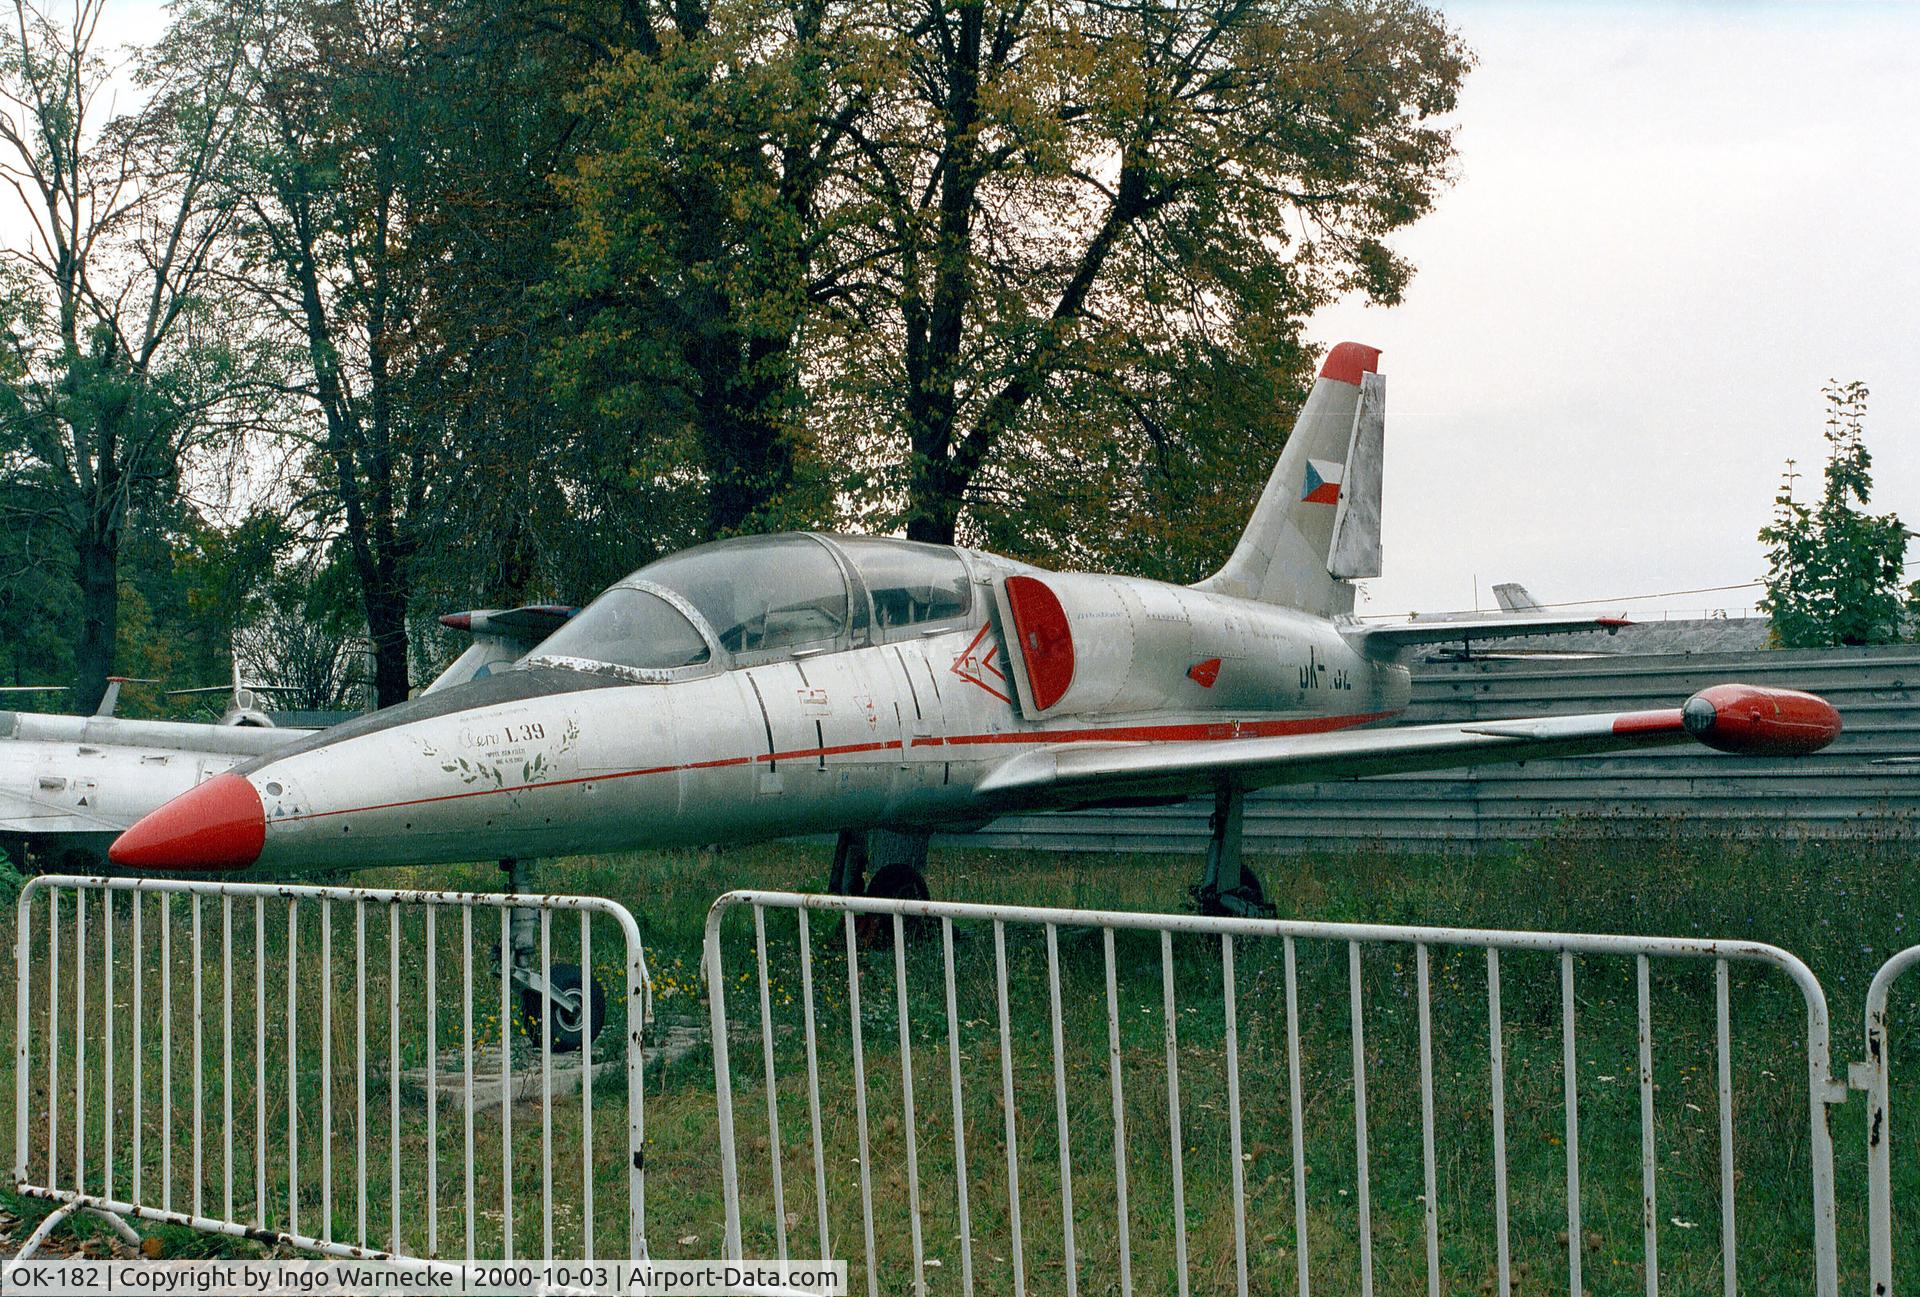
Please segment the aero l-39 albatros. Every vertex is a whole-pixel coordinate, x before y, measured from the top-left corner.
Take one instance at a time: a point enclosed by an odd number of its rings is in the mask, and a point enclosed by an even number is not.
[[[1218,574],[1192,587],[1113,575],[1051,572],[973,550],[870,537],[788,534],[714,542],[657,561],[616,584],[511,668],[333,728],[220,773],[135,824],[111,849],[116,864],[173,871],[529,859],[582,852],[841,832],[834,884],[849,891],[877,864],[868,891],[921,896],[925,835],[979,825],[1009,811],[1218,798],[1201,902],[1245,913],[1263,909],[1258,880],[1239,863],[1240,798],[1259,787],[1700,741],[1731,752],[1792,755],[1817,751],[1839,733],[1838,713],[1813,695],[1738,685],[1714,686],[1668,709],[1449,724],[1388,726],[1410,696],[1404,652],[1415,645],[1623,625],[1618,621],[1522,614],[1362,625],[1352,619],[1353,580],[1379,574],[1384,388],[1374,348],[1345,342],[1332,350],[1236,549]]]

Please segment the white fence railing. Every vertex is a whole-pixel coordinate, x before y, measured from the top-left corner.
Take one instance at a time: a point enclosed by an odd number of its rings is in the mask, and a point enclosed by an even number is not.
[[[849,1258],[858,1292],[958,1290],[1032,1292],[1355,1291],[1597,1289],[1736,1291],[1837,1291],[1832,1081],[1827,997],[1801,960],[1760,943],[1277,921],[740,892],[712,906],[704,951],[718,1115],[715,1145],[681,1166],[673,1219],[721,1215],[730,1258]],[[15,1189],[59,1204],[26,1249],[73,1210],[156,1221],[345,1257],[647,1257],[641,1035],[652,993],[636,923],[620,905],[593,899],[46,876],[26,886],[16,915]],[[1891,1294],[1894,1256],[1887,992],[1920,946],[1883,965],[1868,994],[1865,1065],[1870,1272],[1877,1297]],[[594,983],[615,987],[597,1048],[568,1050],[595,1025]]]
[[[734,891],[714,904],[705,939],[728,1256],[762,1258],[801,1249],[850,1258],[867,1291],[925,1290],[928,1272],[957,1250],[960,1290],[1061,1291],[1188,1292],[1193,1283],[1247,1294],[1254,1268],[1305,1295],[1324,1266],[1348,1273],[1370,1295],[1384,1246],[1396,1269],[1382,1290],[1453,1291],[1483,1283],[1501,1296],[1545,1282],[1577,1294],[1602,1219],[1615,1266],[1626,1249],[1652,1295],[1671,1270],[1675,1289],[1740,1289],[1739,1210],[1761,1198],[1760,1173],[1782,1181],[1770,1196],[1813,1209],[1775,1211],[1756,1260],[1773,1271],[1758,1287],[1837,1292],[1833,1162],[1827,1108],[1846,1093],[1831,1080],[1827,998],[1806,965],[1786,951],[1759,943],[1232,919]],[[1742,1005],[1769,995],[1776,1035],[1803,1044],[1803,1085],[1759,1066],[1780,1060],[1733,1033],[1736,980]],[[1806,1128],[1804,1151],[1767,1161],[1764,1146],[1798,1144],[1775,1127],[1736,1154],[1737,1110]],[[765,1137],[736,1131],[736,1091],[764,1110]],[[1557,1233],[1560,1276],[1522,1274]],[[1531,1261],[1516,1260],[1515,1215],[1523,1212]],[[1522,1199],[1509,1178],[1517,1163],[1528,1174]],[[728,952],[751,966],[729,975]],[[734,1045],[752,1060],[736,1074]]]
[[[595,897],[486,894],[42,876],[23,889],[16,914],[15,1187],[19,1193],[114,1217],[136,1217],[346,1257],[645,1257],[641,1036],[652,994],[638,927],[624,907]]]
[[[1855,1072],[1854,1083],[1868,1094],[1865,1134],[1867,1151],[1870,1278],[1874,1297],[1891,1297],[1894,1287],[1892,1150],[1893,1134],[1890,1106],[1891,1076],[1891,1039],[1889,1029],[1889,993],[1894,982],[1920,959],[1920,945],[1899,952],[1879,968],[1869,986],[1865,1009],[1865,1060]]]

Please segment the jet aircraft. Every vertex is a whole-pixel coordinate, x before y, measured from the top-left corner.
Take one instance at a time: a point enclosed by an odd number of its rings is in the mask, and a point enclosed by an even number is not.
[[[134,825],[110,851],[118,865],[170,871],[536,859],[582,852],[839,833],[833,887],[886,895],[923,895],[926,835],[980,825],[1008,812],[1215,798],[1212,835],[1197,898],[1205,908],[1268,913],[1259,880],[1239,857],[1243,795],[1268,786],[1697,742],[1734,752],[1789,755],[1817,751],[1840,731],[1836,710],[1814,695],[1739,685],[1714,686],[1665,709],[1411,726],[1390,724],[1410,697],[1405,653],[1420,645],[1622,626],[1620,619],[1500,614],[1382,624],[1354,620],[1354,580],[1379,574],[1385,390],[1374,348],[1343,342],[1331,351],[1238,544],[1220,572],[1192,587],[1117,575],[1046,570],[976,550],[865,536],[794,533],[717,541],[665,557],[616,583],[511,669],[424,696],[259,755],[199,785]],[[540,990],[522,968],[523,997]]]

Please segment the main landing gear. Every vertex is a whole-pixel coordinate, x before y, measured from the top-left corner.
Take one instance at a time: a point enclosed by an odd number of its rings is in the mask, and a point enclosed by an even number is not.
[[[929,836],[882,829],[862,831],[844,830],[839,834],[829,881],[829,891],[838,895],[889,899],[928,900],[930,895],[924,872],[928,854]]]
[[[1276,916],[1277,908],[1267,901],[1259,875],[1242,860],[1243,789],[1224,784],[1216,790],[1215,808],[1210,819],[1210,836],[1202,881],[1189,890],[1193,901],[1202,915],[1268,919]]]
[[[605,1026],[607,998],[602,984],[574,963],[551,962],[548,981],[542,981],[539,963],[539,919],[537,910],[516,907],[511,910],[509,937],[512,983],[519,989],[521,1025],[528,1038],[537,1045],[542,1039],[542,1022],[551,1010],[551,1045],[555,1054],[576,1051],[597,1038]],[[506,892],[509,897],[528,891],[529,872],[526,863],[514,858],[498,862],[507,879]]]
[[[930,894],[924,871],[930,842],[927,834],[912,834],[883,829],[862,831],[844,830],[839,834],[829,881],[829,891],[838,895],[901,900],[928,900]],[[864,914],[856,917],[855,929],[862,946],[871,949],[890,949],[893,941],[893,920],[887,915]],[[907,920],[908,927],[923,921]]]

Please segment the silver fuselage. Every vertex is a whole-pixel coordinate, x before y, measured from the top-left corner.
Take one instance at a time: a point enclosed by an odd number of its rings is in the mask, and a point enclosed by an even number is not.
[[[1278,607],[1156,582],[1101,577],[1123,585],[1128,652],[1082,654],[1092,710],[1034,720],[1024,716],[985,597],[964,624],[885,642],[710,672],[696,678],[642,683],[588,671],[529,665],[337,729],[240,768],[266,809],[261,866],[333,867],[559,855],[664,846],[729,842],[870,827],[965,829],[1004,811],[982,805],[974,790],[987,771],[1021,752],[1052,744],[1211,741],[1342,728],[1380,719],[1405,707],[1407,669],[1356,652],[1333,623]],[[1184,677],[1191,662],[1221,661],[1211,684]],[[1164,698],[1164,704],[1142,708],[1132,699]]]

